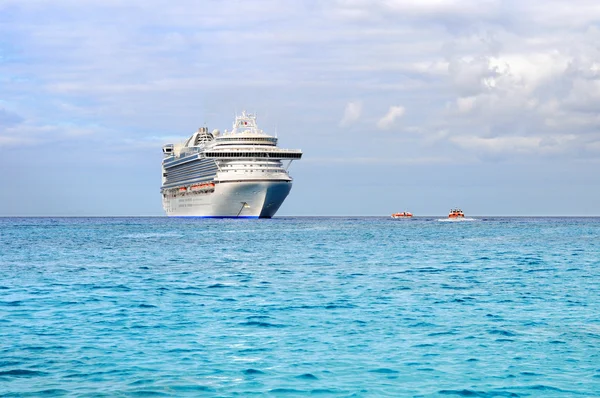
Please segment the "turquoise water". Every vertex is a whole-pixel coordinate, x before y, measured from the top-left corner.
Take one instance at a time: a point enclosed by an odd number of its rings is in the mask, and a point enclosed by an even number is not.
[[[533,397],[600,396],[600,218],[485,218],[470,222],[439,222],[434,218],[395,221],[387,218],[280,218],[269,220],[209,220],[153,218],[0,218],[0,396],[298,396],[381,397],[420,396]]]

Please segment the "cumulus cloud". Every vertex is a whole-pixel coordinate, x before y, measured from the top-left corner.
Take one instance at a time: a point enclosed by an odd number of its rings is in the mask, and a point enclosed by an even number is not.
[[[347,126],[357,121],[360,117],[362,113],[362,103],[359,101],[348,102],[345,108],[343,116],[340,122],[340,126]]]
[[[377,128],[384,130],[391,128],[393,126],[397,119],[401,118],[405,113],[405,108],[402,106],[390,106],[388,111],[377,123]]]

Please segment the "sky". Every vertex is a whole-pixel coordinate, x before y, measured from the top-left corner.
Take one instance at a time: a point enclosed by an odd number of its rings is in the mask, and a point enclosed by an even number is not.
[[[0,0],[0,216],[163,216],[160,193],[162,144],[184,140],[200,126],[230,130],[234,115],[244,110],[257,113],[260,128],[279,137],[280,147],[304,150],[303,158],[290,166],[294,187],[277,215],[385,215],[406,210],[418,215],[445,215],[451,207],[461,207],[467,215],[600,215],[600,2],[584,0],[380,0],[256,0],[250,1],[174,0]]]

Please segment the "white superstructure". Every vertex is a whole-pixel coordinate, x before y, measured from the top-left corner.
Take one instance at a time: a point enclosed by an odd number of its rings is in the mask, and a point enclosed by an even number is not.
[[[293,159],[301,159],[302,151],[277,148],[277,138],[265,133],[257,127],[256,116],[243,112],[241,116],[236,116],[232,131],[221,133],[217,130],[210,131],[205,127],[199,129],[182,145],[167,144],[163,146],[162,179],[161,191],[164,208],[168,216],[199,217],[225,217],[270,218],[275,214],[290,191],[293,182],[287,171]]]

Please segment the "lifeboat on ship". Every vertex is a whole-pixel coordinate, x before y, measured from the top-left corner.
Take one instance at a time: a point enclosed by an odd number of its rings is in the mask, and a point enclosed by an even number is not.
[[[454,209],[450,210],[448,217],[450,219],[462,219],[465,217],[463,211],[460,209]]]
[[[390,217],[395,219],[402,218],[412,218],[413,216],[413,214],[405,211],[406,212],[394,213]]]

